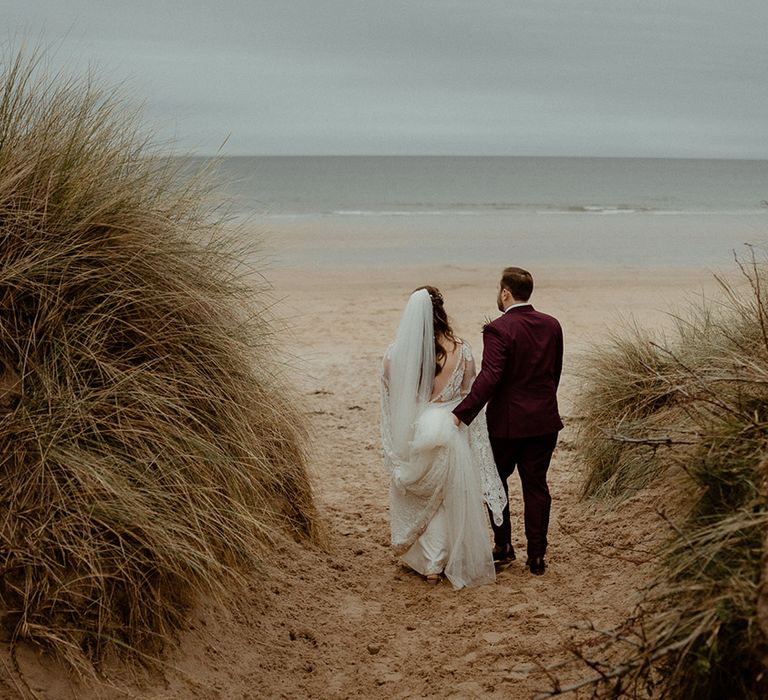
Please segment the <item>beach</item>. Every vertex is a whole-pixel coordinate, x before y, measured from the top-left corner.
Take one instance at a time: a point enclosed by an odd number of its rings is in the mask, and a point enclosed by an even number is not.
[[[521,493],[516,475],[510,481],[514,543],[521,556],[490,585],[456,592],[445,582],[430,588],[419,576],[400,566],[390,550],[387,508],[388,478],[383,469],[379,439],[379,370],[381,354],[394,334],[405,300],[414,287],[429,283],[440,288],[456,331],[482,356],[481,328],[486,318],[493,316],[500,267],[519,260],[499,260],[499,264],[370,265],[292,264],[260,268],[272,288],[272,313],[282,328],[276,339],[286,374],[297,393],[311,429],[310,466],[328,546],[308,546],[283,537],[271,564],[255,572],[245,592],[233,592],[231,610],[198,603],[178,650],[170,650],[163,673],[133,676],[115,665],[105,673],[114,690],[70,686],[65,675],[27,649],[19,653],[19,665],[34,691],[46,697],[121,697],[126,682],[146,698],[441,697],[525,698],[552,687],[543,669],[569,660],[568,639],[598,639],[589,628],[610,629],[629,614],[639,589],[651,580],[654,553],[669,532],[659,513],[676,495],[658,485],[621,502],[581,501],[580,464],[572,446],[579,421],[572,404],[580,385],[577,366],[592,349],[630,321],[659,333],[674,327],[673,314],[691,298],[716,295],[718,286],[710,268],[552,264],[530,266],[536,285],[532,301],[537,309],[558,317],[564,328],[566,351],[559,401],[565,425],[550,471],[553,505],[547,573],[533,578],[525,567]],[[292,239],[299,248],[313,246],[318,230]],[[560,671],[567,682],[590,674],[585,667]],[[342,244],[334,251],[340,260],[346,252]],[[328,242],[325,251],[332,257],[335,243]]]
[[[104,668],[106,686],[73,685],[63,670],[26,647],[18,653],[19,668],[35,694],[53,698],[124,697],[123,687],[145,698],[443,697],[526,698],[553,687],[545,669],[556,668],[565,683],[591,674],[585,667],[567,668],[569,640],[598,641],[597,629],[610,629],[630,615],[639,590],[651,580],[655,554],[670,532],[661,514],[677,495],[659,483],[622,502],[582,501],[582,468],[573,445],[580,421],[573,404],[581,384],[579,366],[592,350],[630,323],[660,334],[673,331],[676,315],[690,300],[718,297],[717,274],[738,280],[730,245],[751,231],[756,239],[763,219],[754,212],[745,228],[699,213],[686,230],[699,238],[687,264],[670,264],[686,244],[665,234],[654,242],[654,222],[673,218],[576,214],[544,217],[551,239],[538,247],[532,232],[530,248],[547,254],[525,255],[497,230],[485,226],[467,247],[466,218],[447,234],[412,238],[429,229],[419,217],[342,219],[257,222],[238,231],[247,242],[261,241],[252,261],[258,286],[266,285],[277,332],[273,340],[285,380],[292,386],[310,429],[309,462],[327,546],[306,545],[281,534],[272,561],[257,568],[243,591],[233,588],[230,608],[199,601],[177,649],[170,649],[161,672],[131,672],[113,663]],[[415,286],[439,286],[455,330],[482,357],[482,325],[498,313],[495,304],[500,269],[509,264],[526,266],[534,276],[533,306],[560,319],[565,334],[565,361],[558,401],[565,425],[549,474],[553,505],[546,575],[534,578],[526,569],[520,486],[516,475],[510,481],[513,539],[520,557],[490,585],[454,592],[446,581],[433,588],[397,562],[389,547],[388,477],[383,468],[379,437],[379,370],[382,353],[394,335],[406,299]],[[598,239],[608,240],[617,229],[631,232],[612,246],[624,257],[612,258]],[[535,215],[523,214],[507,225],[523,230]]]
[[[692,296],[715,293],[716,283],[709,270],[593,267],[548,267],[532,269],[537,286],[532,299],[536,307],[561,319],[566,339],[565,369],[560,397],[565,426],[550,472],[553,503],[548,569],[544,577],[532,577],[525,567],[521,493],[516,475],[511,480],[513,535],[520,559],[499,575],[495,585],[454,592],[446,581],[434,588],[398,564],[390,549],[387,510],[388,476],[384,473],[379,444],[379,366],[381,354],[395,331],[405,301],[412,288],[427,283],[440,287],[457,332],[481,355],[481,327],[485,316],[494,316],[498,266],[319,266],[275,268],[270,274],[278,304],[274,312],[290,325],[283,344],[292,357],[290,370],[312,425],[312,466],[320,510],[328,530],[328,553],[287,542],[267,579],[256,584],[245,617],[214,612],[214,654],[181,652],[185,677],[175,674],[170,697],[182,697],[193,683],[208,683],[222,698],[237,697],[454,697],[525,698],[552,686],[540,668],[568,660],[567,639],[599,636],[573,627],[609,629],[626,618],[639,589],[651,579],[654,550],[669,532],[656,510],[673,501],[676,495],[654,487],[624,502],[581,502],[580,466],[572,445],[579,418],[573,414],[573,398],[578,387],[577,364],[591,346],[615,331],[620,317],[660,331],[673,325],[667,313]],[[185,643],[199,646],[211,632],[210,620],[204,634],[200,629]]]

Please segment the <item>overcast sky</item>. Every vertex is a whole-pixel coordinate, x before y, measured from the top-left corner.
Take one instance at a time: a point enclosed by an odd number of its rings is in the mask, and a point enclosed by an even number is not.
[[[214,153],[226,139],[224,154],[465,154],[768,158],[768,1],[758,0],[489,0],[0,0],[4,44],[16,47],[21,40],[50,48],[53,67],[82,72],[90,65],[110,84],[121,83],[135,100],[144,102],[147,120],[164,137],[173,136],[181,149]]]

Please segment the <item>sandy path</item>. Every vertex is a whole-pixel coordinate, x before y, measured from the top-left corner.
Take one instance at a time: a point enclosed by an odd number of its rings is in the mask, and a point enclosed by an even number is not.
[[[567,352],[561,402],[567,425],[552,465],[550,480],[554,498],[547,571],[544,577],[531,577],[520,560],[500,574],[495,585],[454,592],[447,582],[433,588],[397,564],[388,547],[387,479],[382,470],[378,434],[378,367],[380,355],[393,333],[410,289],[427,281],[440,287],[458,332],[481,354],[480,329],[484,315],[492,315],[497,270],[458,267],[385,269],[352,267],[273,270],[277,313],[290,327],[284,341],[313,430],[313,469],[320,510],[328,526],[328,551],[285,541],[279,553],[280,561],[260,572],[246,595],[238,595],[234,612],[200,605],[163,678],[127,679],[122,671],[112,676],[114,684],[136,696],[153,698],[438,697],[526,698],[550,686],[545,675],[536,668],[568,657],[562,646],[572,635],[571,627],[589,621],[608,628],[623,619],[638,588],[648,581],[652,565],[607,556],[623,545],[652,551],[661,529],[654,507],[663,494],[647,492],[622,505],[579,502],[580,479],[572,445],[575,422],[572,412],[576,357],[609,331],[618,315],[634,314],[642,324],[664,325],[664,312],[690,295],[715,288],[708,272],[595,268],[534,271],[538,286],[534,299],[536,306],[561,318],[565,329]],[[43,697],[122,697],[123,692],[72,688],[47,663],[25,652],[20,661],[32,688]],[[524,553],[519,482],[513,477],[510,494],[515,544]]]
[[[446,582],[431,590],[418,576],[399,566],[388,549],[387,480],[382,471],[378,440],[378,364],[381,351],[395,329],[405,297],[414,286],[427,281],[440,285],[458,329],[480,353],[480,327],[483,316],[493,314],[495,270],[451,268],[432,269],[284,271],[274,276],[278,294],[283,294],[284,317],[290,317],[298,356],[309,371],[299,379],[314,429],[318,496],[330,530],[331,554],[312,563],[293,547],[286,554],[297,559],[271,597],[266,618],[272,622],[286,615],[291,620],[274,639],[282,663],[263,677],[256,695],[332,697],[530,697],[536,690],[549,688],[545,675],[529,670],[567,657],[562,648],[574,625],[612,626],[623,618],[638,587],[646,583],[652,567],[606,556],[623,546],[652,550],[660,526],[654,510],[659,494],[648,493],[622,505],[579,503],[580,478],[571,447],[574,419],[564,434],[550,473],[554,500],[549,567],[545,577],[531,577],[520,560],[500,574],[496,585],[455,592]],[[573,373],[576,356],[610,328],[618,314],[633,314],[641,322],[659,326],[669,306],[712,284],[709,276],[698,271],[559,270],[541,278],[536,304],[562,318],[569,343],[562,411],[569,417],[573,392],[578,382]],[[518,481],[514,480],[512,495],[516,544],[524,551]]]

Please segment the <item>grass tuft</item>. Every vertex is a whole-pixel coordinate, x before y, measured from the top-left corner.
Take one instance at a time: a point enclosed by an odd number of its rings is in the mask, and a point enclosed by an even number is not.
[[[763,698],[768,696],[768,375],[768,266],[750,248],[750,263],[737,262],[745,284],[735,286],[719,279],[724,297],[716,303],[698,303],[677,320],[676,332],[666,339],[657,339],[634,327],[615,337],[607,347],[596,350],[585,368],[586,386],[577,408],[584,421],[578,444],[586,469],[584,494],[589,497],[624,497],[673,471],[689,480],[676,502],[676,512],[664,514],[673,530],[667,549],[662,554],[655,582],[643,595],[636,617],[624,624],[621,636],[606,637],[605,656],[599,660],[577,649],[577,656],[601,674],[572,687],[593,686],[596,696],[663,697],[680,699],[719,698]],[[668,479],[668,487],[679,487],[681,482]]]
[[[303,421],[281,380],[266,303],[244,280],[240,254],[211,203],[209,176],[182,173],[183,162],[162,154],[141,132],[139,123],[114,92],[101,89],[93,82],[45,76],[39,56],[18,56],[0,73],[0,623],[9,639],[40,645],[83,674],[108,653],[141,660],[154,657],[178,634],[191,604],[202,593],[216,596],[266,558],[277,530],[287,530],[299,537],[315,537],[315,511],[307,473]]]

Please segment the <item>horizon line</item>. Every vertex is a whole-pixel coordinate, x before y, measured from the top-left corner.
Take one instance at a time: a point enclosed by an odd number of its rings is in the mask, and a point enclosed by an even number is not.
[[[190,152],[185,153],[171,151],[170,155],[175,157],[190,158],[344,158],[411,158],[514,158],[569,159],[616,160],[690,160],[768,162],[768,155],[760,157],[714,156],[678,156],[620,155],[568,155],[512,154],[432,153],[243,153],[237,154]]]

